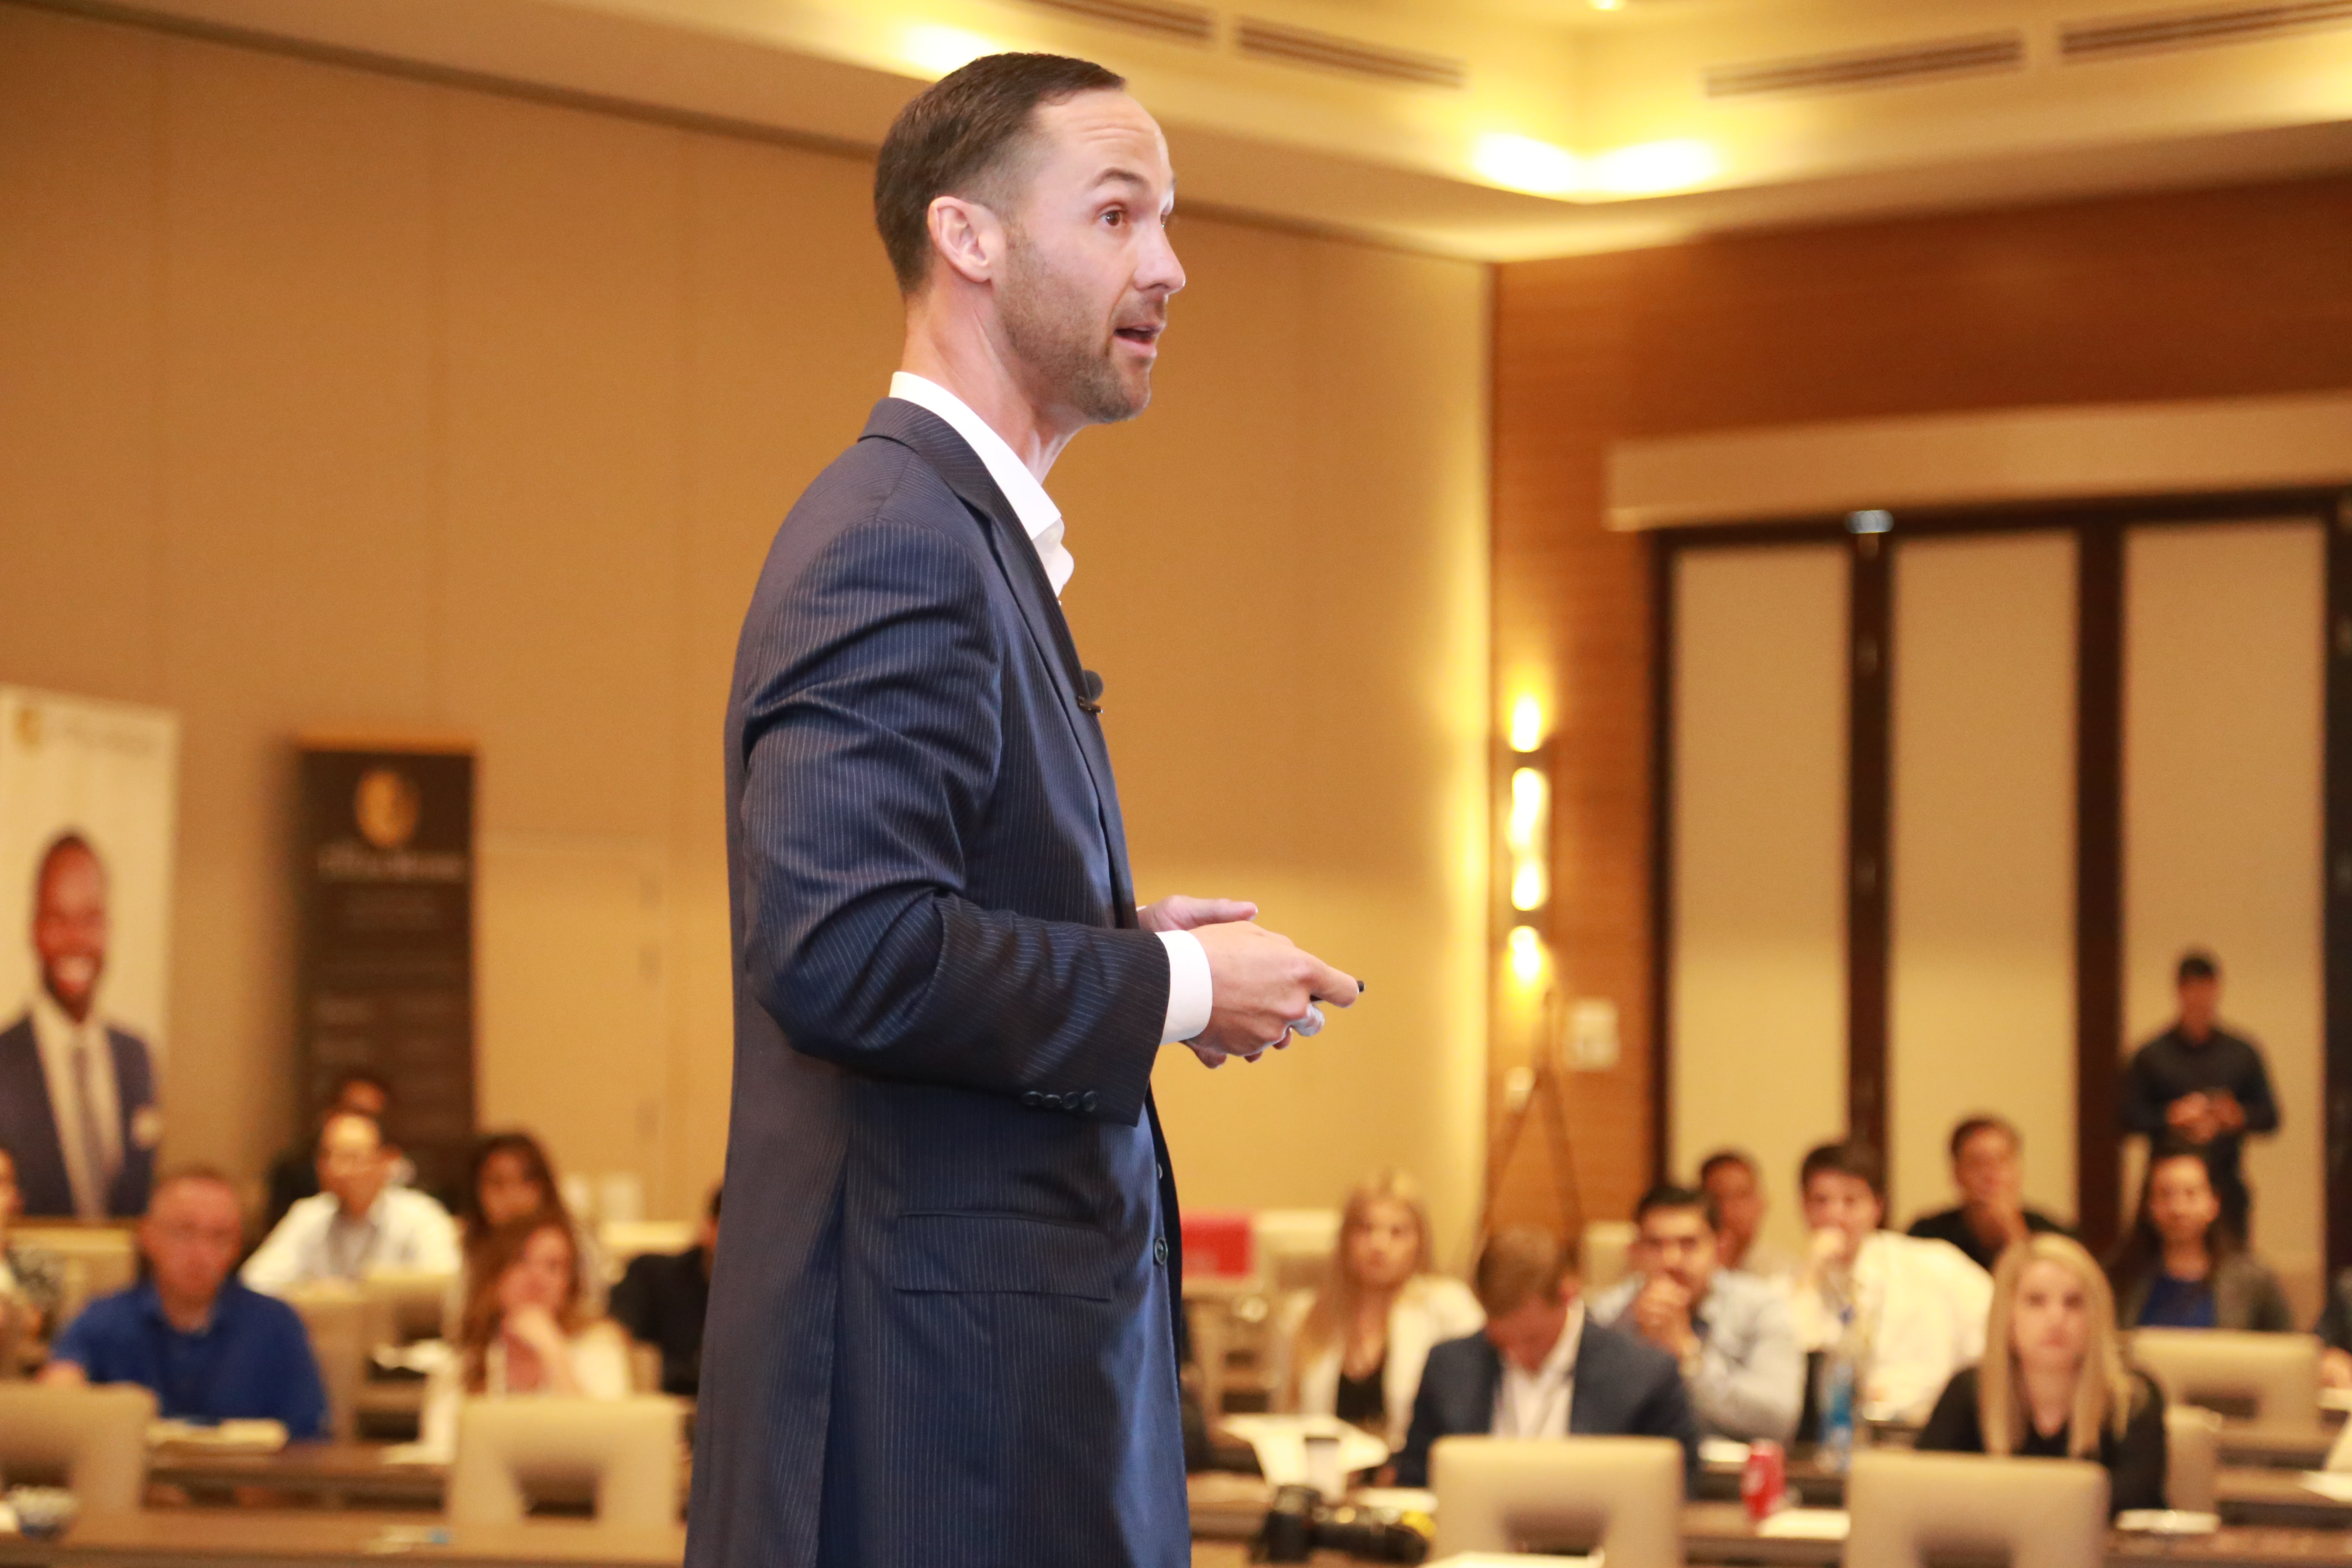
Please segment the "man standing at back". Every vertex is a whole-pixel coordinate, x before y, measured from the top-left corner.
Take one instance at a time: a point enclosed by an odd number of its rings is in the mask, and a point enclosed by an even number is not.
[[[2194,950],[2183,954],[2176,967],[2179,1016],[2171,1027],[2142,1045],[2131,1058],[2124,1077],[2120,1118],[2126,1131],[2147,1135],[2152,1147],[2169,1137],[2203,1150],[2215,1192],[2221,1199],[2222,1221],[2242,1244],[2251,1239],[2251,1193],[2242,1172],[2242,1143],[2248,1134],[2276,1132],[2281,1117],[2261,1050],[2253,1042],[2222,1028],[2217,1020],[2221,982],[2217,961],[2209,952]]]
[[[725,738],[737,1006],[728,1206],[711,1286],[688,1554],[690,1565],[1181,1565],[1190,1556],[1176,1373],[1177,1213],[1148,1079],[1160,1046],[1183,1040],[1211,1067],[1320,1026],[1316,1003],[1351,1004],[1357,983],[1253,923],[1252,904],[1175,898],[1137,909],[1097,699],[1057,605],[1073,563],[1042,479],[1077,429],[1141,413],[1170,299],[1185,281],[1166,236],[1174,183],[1159,128],[1106,69],[1060,57],[1016,54],[976,60],[918,97],[895,121],[877,160],[877,219],[907,305],[903,366],[856,445],[814,481],[783,524],[761,572],[739,646]]]

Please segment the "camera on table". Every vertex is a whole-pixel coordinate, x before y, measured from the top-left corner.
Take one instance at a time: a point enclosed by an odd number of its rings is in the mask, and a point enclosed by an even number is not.
[[[1252,1562],[1305,1563],[1316,1550],[1336,1551],[1369,1562],[1419,1564],[1427,1557],[1434,1524],[1424,1515],[1394,1509],[1324,1503],[1316,1489],[1300,1484],[1278,1487],[1273,1504],[1252,1544]]]

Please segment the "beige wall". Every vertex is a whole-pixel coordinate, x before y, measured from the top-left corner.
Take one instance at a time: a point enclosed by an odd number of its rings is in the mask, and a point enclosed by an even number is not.
[[[1803,1234],[1795,1189],[1798,1163],[1811,1145],[1843,1135],[1846,1118],[1845,893],[1847,552],[1839,545],[1684,551],[1675,556],[1673,885],[1670,1168],[1685,1180],[1715,1148],[1743,1147],[1759,1158],[1770,1203],[1765,1234],[1790,1252],[1801,1252]]]
[[[1961,1116],[1988,1111],[2007,1116],[2024,1135],[2026,1201],[2063,1219],[2074,1212],[2076,1079],[2074,1059],[2075,542],[2067,532],[1899,541],[1894,558],[1893,741],[1888,1103],[1891,1224],[1954,1202],[1948,1154],[1949,1130]]]
[[[867,222],[868,166],[856,161],[0,7],[0,555],[10,594],[0,625],[0,679],[168,705],[186,719],[167,1152],[252,1172],[290,1134],[289,737],[302,728],[464,731],[482,752],[481,1088],[485,1118],[538,1123],[583,1173],[641,1169],[656,1213],[685,1213],[719,1167],[730,1067],[719,730],[738,617],[773,525],[807,479],[853,437],[896,357],[897,306]],[[1418,1167],[1456,1234],[1475,1202],[1483,1059],[1486,274],[1479,268],[1202,220],[1178,233],[1194,282],[1175,310],[1159,407],[1136,426],[1082,438],[1054,479],[1079,564],[1069,604],[1088,661],[1104,671],[1142,887],[1250,894],[1283,926],[1375,980],[1375,1000],[1318,1044],[1213,1079],[1171,1058],[1160,1075],[1191,1201],[1319,1204],[1378,1160]]]
[[[2323,1219],[2322,916],[2325,537],[2316,522],[2131,529],[2126,538],[2124,970],[2126,1049],[2165,1027],[2177,1014],[2172,968],[2184,948],[2209,947],[2223,966],[2222,1020],[2263,1047],[2283,1120],[2277,1135],[2249,1140],[2245,1171],[2254,1195],[2254,1248],[2281,1272],[2305,1317],[2315,1315],[2325,1276]],[[2141,1140],[2126,1149],[2126,1209],[2137,1199]]]

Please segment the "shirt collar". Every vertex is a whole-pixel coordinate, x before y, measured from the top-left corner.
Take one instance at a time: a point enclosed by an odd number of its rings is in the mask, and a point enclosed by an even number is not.
[[[1057,599],[1074,571],[1074,560],[1063,543],[1065,526],[1060,511],[1036,479],[1013,451],[1008,443],[956,395],[926,378],[902,370],[892,376],[888,396],[918,405],[940,417],[971,446],[1013,509],[1041,559]]]
[[[47,1039],[62,1045],[71,1042],[79,1036],[88,1035],[94,1038],[102,1037],[102,1027],[94,1005],[82,1022],[78,1025],[68,1016],[45,986],[36,982],[28,1007],[37,1039]]]
[[[144,1315],[172,1333],[192,1338],[199,1338],[210,1333],[219,1324],[230,1293],[238,1284],[233,1273],[226,1279],[214,1300],[203,1325],[193,1331],[183,1331],[173,1324],[162,1307],[159,1291],[152,1279],[142,1280],[136,1288],[135,1303]]]

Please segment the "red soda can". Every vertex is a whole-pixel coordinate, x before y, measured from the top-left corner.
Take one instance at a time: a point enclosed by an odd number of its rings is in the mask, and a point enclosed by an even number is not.
[[[1780,1444],[1769,1440],[1753,1442],[1742,1468],[1740,1490],[1750,1522],[1759,1523],[1784,1506],[1787,1483],[1786,1455]]]

